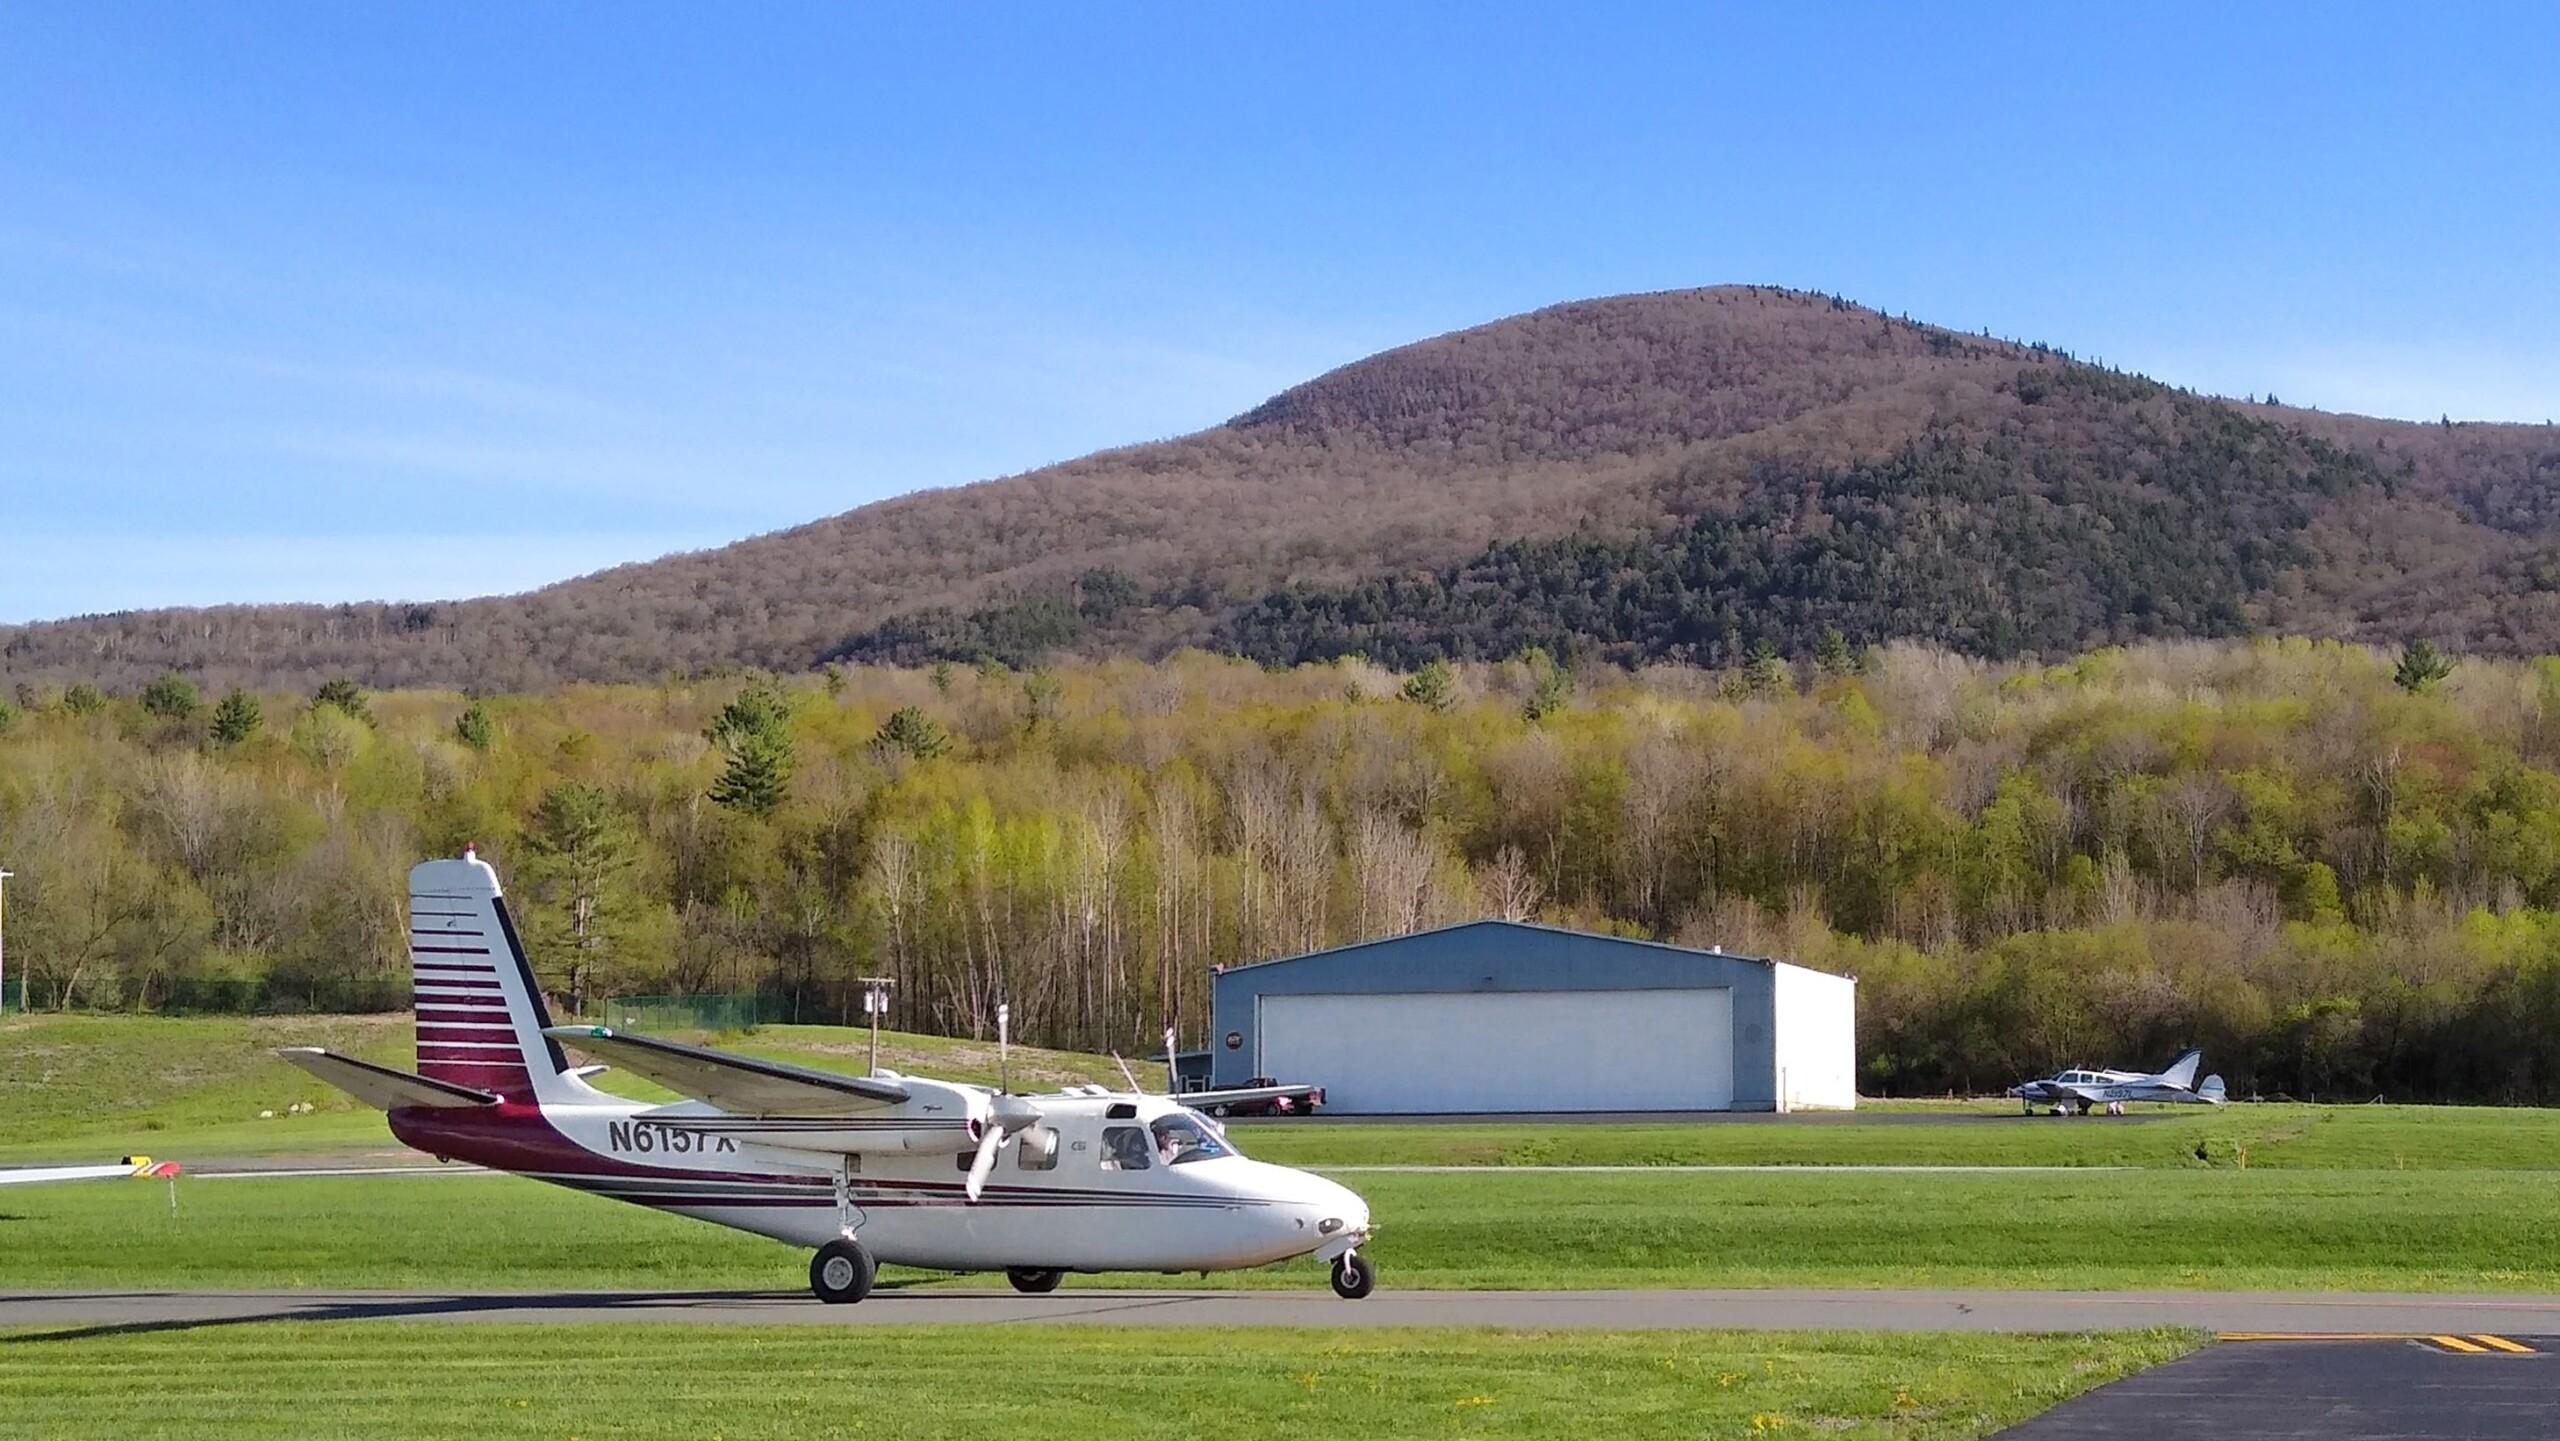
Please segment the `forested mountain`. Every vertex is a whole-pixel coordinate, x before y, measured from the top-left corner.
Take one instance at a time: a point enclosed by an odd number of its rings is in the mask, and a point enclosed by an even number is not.
[[[503,690],[752,667],[803,671],[823,662],[1155,654],[1199,644],[1282,662],[1364,651],[1398,660],[1505,655],[1531,641],[1559,654],[1722,663],[1764,647],[1802,655],[1834,628],[1853,644],[1914,637],[1984,656],[2052,655],[2111,640],[2281,631],[2383,641],[2421,630],[2469,650],[2560,650],[2560,432],[2546,426],[2396,423],[2194,396],[2028,346],[1954,333],[1801,291],[1728,287],[1568,304],[1393,350],[1310,381],[1215,429],[967,487],[908,496],[732,546],[619,568],[524,595],[454,602],[136,612],[0,630],[0,680],[39,686],[85,680],[124,693],[173,668],[209,683],[308,686],[325,676]]]
[[[1491,914],[1526,917],[1774,955],[1858,976],[1861,1084],[1869,1095],[1991,1088],[2074,1061],[2152,1061],[2195,1042],[2236,1089],[2339,1098],[2560,1100],[2560,659],[2437,661],[2323,641],[2150,642],[2050,665],[1985,662],[1905,643],[1793,665],[1560,669],[1540,658],[1393,673],[1361,660],[1277,670],[1199,654],[1012,673],[991,665],[590,688],[472,701],[448,691],[236,695],[213,707],[175,682],[133,701],[85,691],[0,719],[0,858],[9,862],[8,969],[35,1008],[395,1009],[408,1001],[402,874],[418,858],[477,844],[502,873],[545,987],[571,1007],[630,992],[763,992],[779,1016],[854,1018],[863,975],[896,976],[899,1025],[986,1036],[1003,1000],[1021,1038],[1136,1053],[1170,1025],[1199,1043],[1210,967]]]

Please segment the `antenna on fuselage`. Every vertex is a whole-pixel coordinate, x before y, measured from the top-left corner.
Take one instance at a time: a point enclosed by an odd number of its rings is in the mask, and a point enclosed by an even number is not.
[[[1179,1094],[1182,1090],[1176,1046],[1176,1029],[1169,1025],[1163,1032],[1166,1056],[1168,1095]]]
[[[1010,1093],[1009,1072],[1009,1003],[999,1003],[996,1014],[999,1044],[1000,1092]]]

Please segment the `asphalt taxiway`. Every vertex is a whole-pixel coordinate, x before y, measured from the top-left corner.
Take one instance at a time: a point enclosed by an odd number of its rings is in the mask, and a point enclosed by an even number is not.
[[[330,1291],[25,1291],[0,1293],[0,1327],[155,1329],[279,1320],[403,1319],[463,1322],[653,1322],[864,1325],[957,1323],[1377,1327],[1478,1326],[1537,1329],[1822,1329],[2031,1333],[2160,1326],[2190,1327],[2223,1333],[2560,1334],[2560,1296],[2330,1293],[2053,1292],[1946,1290],[1395,1291],[1390,1274],[1380,1292],[1361,1302],[1343,1302],[1321,1289],[1222,1291],[1067,1289],[1043,1297],[934,1283],[888,1282],[859,1306],[824,1306],[800,1291],[442,1292]]]

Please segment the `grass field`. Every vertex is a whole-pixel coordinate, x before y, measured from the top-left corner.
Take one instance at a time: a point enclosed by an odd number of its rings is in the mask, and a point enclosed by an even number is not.
[[[1294,1165],[2024,1165],[2195,1169],[2560,1170],[2560,1111],[2472,1107],[2237,1105],[2221,1109],[2161,1108],[2125,1121],[2020,1116],[2010,1103],[1896,1102],[1851,1115],[1595,1125],[1236,1123],[1254,1155]],[[391,1065],[408,1065],[411,1049],[406,1016],[293,1018],[15,1017],[0,1021],[0,1163],[106,1157],[136,1151],[191,1160],[250,1154],[317,1154],[397,1149],[379,1116],[273,1057],[277,1046],[318,1043]],[[706,1040],[750,1054],[857,1072],[867,1063],[867,1035],[854,1028],[777,1026]],[[924,1074],[992,1082],[998,1062],[990,1044],[886,1032],[883,1064]],[[1013,1075],[1022,1087],[1119,1080],[1118,1068],[1106,1057],[1017,1047]],[[607,1072],[599,1083],[635,1098],[666,1099],[668,1094],[623,1073]],[[296,1100],[319,1108],[310,1115],[285,1115]]]
[[[1981,1437],[2089,1388],[2190,1350],[2196,1337],[2161,1331],[2042,1337],[1804,1333],[1576,1333],[927,1329],[536,1327],[368,1322],[263,1326],[54,1340],[0,1331],[0,1429],[45,1438],[267,1438],[391,1434],[422,1438],[899,1438],[917,1441],[1028,1435],[1137,1441],[1228,1432],[1275,1438],[1517,1437],[1592,1433],[1621,1439],[1810,1435],[1926,1441]]]
[[[1831,1285],[2103,1288],[2560,1291],[2560,1175],[2487,1172],[2125,1172],[2020,1176],[1976,1173],[1576,1174],[1501,1172],[1349,1176],[1382,1224],[1369,1253],[1390,1288],[1526,1288]],[[182,1181],[174,1219],[162,1185],[120,1181],[14,1191],[0,1197],[0,1288],[388,1287],[525,1289],[799,1288],[806,1256],[775,1242],[509,1177],[457,1172],[430,1177]],[[1178,1283],[1191,1287],[1323,1287],[1320,1268],[1302,1263]],[[1073,1287],[1168,1284],[1151,1277],[1072,1278]],[[891,1269],[894,1284],[953,1284]]]
[[[2238,1105],[2217,1109],[2163,1106],[2124,1119],[2027,1117],[2007,1102],[1917,1109],[1893,1107],[1859,1113],[1632,1124],[1437,1124],[1237,1121],[1237,1134],[1254,1156],[1287,1164],[1315,1166],[1402,1164],[1489,1166],[1628,1165],[1838,1165],[2143,1167],[2189,1169],[2301,1168],[2403,1170],[2434,1169],[2560,1170],[2560,1110],[2485,1107]]]

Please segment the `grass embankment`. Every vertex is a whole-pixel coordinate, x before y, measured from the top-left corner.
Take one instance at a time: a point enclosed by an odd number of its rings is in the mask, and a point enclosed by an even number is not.
[[[66,1438],[261,1438],[375,1434],[418,1438],[617,1437],[901,1438],[916,1441],[1036,1434],[1056,1438],[1187,1438],[1240,1428],[1258,1437],[1365,1438],[1480,1436],[1745,1437],[1779,1431],[1909,1441],[1979,1438],[2092,1387],[2191,1350],[2193,1335],[2158,1331],[2036,1337],[1774,1333],[1577,1333],[1093,1330],[895,1328],[848,1334],[824,1327],[551,1327],[353,1322],[289,1324],[49,1340],[0,1331],[0,1376],[11,1434]]]
[[[1383,1225],[1369,1249],[1390,1288],[1834,1286],[2560,1291],[2560,1175],[2484,1172],[2122,1172],[2018,1177],[1979,1173],[1569,1174],[1524,1172],[1350,1176]],[[798,1289],[806,1254],[740,1233],[509,1177],[461,1173],[427,1177],[182,1181],[174,1219],[161,1185],[123,1182],[20,1190],[0,1199],[0,1288]],[[1069,1286],[1322,1288],[1320,1268],[1299,1263],[1208,1278],[1074,1277]],[[892,1268],[888,1285],[956,1284]]]
[[[409,1015],[284,1017],[15,1016],[0,1020],[0,1161],[108,1158],[137,1151],[187,1160],[218,1156],[397,1149],[379,1114],[275,1057],[279,1046],[318,1045],[386,1065],[410,1068],[415,1054]],[[830,1069],[860,1071],[868,1065],[868,1033],[854,1027],[772,1026],[716,1040],[727,1050]],[[889,1068],[963,1080],[995,1081],[999,1062],[993,1044],[884,1031],[880,1062]],[[1118,1068],[1106,1057],[1016,1046],[1011,1068],[1016,1085],[1046,1087],[1084,1080],[1120,1084]],[[596,1084],[636,1099],[668,1100],[671,1094],[633,1076],[608,1070]],[[317,1108],[307,1115],[288,1114],[295,1101]],[[674,1038],[706,1042],[709,1036],[676,1032]]]

